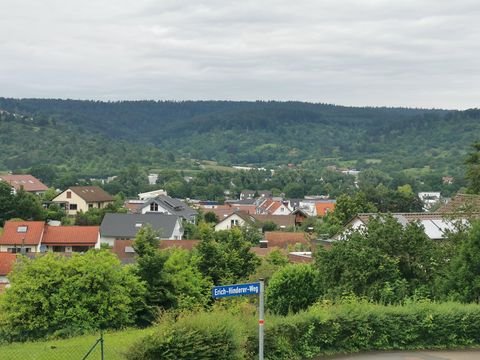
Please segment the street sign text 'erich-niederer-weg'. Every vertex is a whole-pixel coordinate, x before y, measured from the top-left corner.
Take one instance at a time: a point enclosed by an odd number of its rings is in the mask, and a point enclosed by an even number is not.
[[[212,298],[219,298],[235,296],[250,295],[260,295],[260,283],[258,282],[256,283],[238,284],[221,286],[217,286],[212,289]]]

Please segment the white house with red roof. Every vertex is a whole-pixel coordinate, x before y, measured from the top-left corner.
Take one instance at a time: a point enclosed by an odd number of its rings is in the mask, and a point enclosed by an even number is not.
[[[292,211],[288,206],[288,205],[281,200],[276,200],[269,198],[267,198],[257,206],[256,210],[256,214],[271,215],[290,215]]]
[[[0,237],[0,252],[19,253],[31,253],[40,252],[40,245],[44,230],[46,224],[42,221],[15,221],[6,221],[4,225],[4,229],[3,233]]]
[[[19,175],[0,175],[0,181],[3,181],[9,184],[12,188],[14,194],[22,189],[27,192],[38,194],[42,194],[49,188],[39,180],[32,175],[24,174]]]
[[[100,248],[99,226],[50,226],[41,221],[6,221],[4,227],[4,231],[0,238],[0,253],[37,253],[50,251],[55,252],[69,253],[76,252],[84,252],[92,248]]]

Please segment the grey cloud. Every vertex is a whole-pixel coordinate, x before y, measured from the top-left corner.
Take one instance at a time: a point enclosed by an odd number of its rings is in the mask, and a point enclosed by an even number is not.
[[[480,54],[480,4],[470,0],[449,1],[439,0],[405,1],[365,0],[322,1],[246,0],[241,2],[168,0],[154,1],[99,0],[94,2],[5,0],[0,7],[0,83],[5,84],[0,91],[1,96],[71,97],[105,99],[149,98],[178,99],[266,99],[318,101],[357,105],[387,105],[462,108],[478,106],[477,99],[480,92],[480,77],[476,69]]]

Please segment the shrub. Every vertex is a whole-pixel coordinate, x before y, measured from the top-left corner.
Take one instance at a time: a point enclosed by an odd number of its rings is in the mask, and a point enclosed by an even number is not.
[[[245,359],[246,354],[244,348],[246,336],[243,322],[226,312],[215,312],[213,313],[203,313],[187,316],[183,316],[175,322],[168,320],[159,325],[155,333],[146,337],[132,347],[127,354],[127,360],[176,360],[191,359],[206,360],[211,359],[220,360],[224,359],[235,360]]]
[[[70,258],[50,253],[33,260],[24,258],[16,264],[10,276],[11,286],[2,297],[0,305],[0,324],[9,340],[19,341],[36,339],[48,336],[68,336],[91,331],[101,328],[120,328],[134,324],[140,311],[145,307],[144,301],[145,289],[142,283],[132,273],[130,269],[122,266],[116,256],[109,252],[92,250],[83,255],[75,254]]]
[[[301,359],[310,358],[324,354],[356,352],[360,351],[406,349],[435,348],[447,348],[476,345],[480,343],[480,306],[455,303],[436,304],[432,303],[414,303],[401,306],[385,306],[362,302],[329,306],[315,306],[305,312],[286,317],[275,317],[267,322],[265,355],[267,359]]]
[[[288,265],[274,273],[268,284],[266,293],[267,301],[267,306],[270,311],[283,315],[293,312],[297,312],[306,308],[314,303],[320,297],[318,282],[318,271],[310,265],[301,264],[299,265]]]

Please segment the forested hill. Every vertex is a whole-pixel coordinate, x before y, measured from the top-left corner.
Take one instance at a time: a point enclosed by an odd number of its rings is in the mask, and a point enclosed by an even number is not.
[[[392,108],[364,108],[294,102],[255,102],[199,101],[172,102],[138,101],[107,102],[89,101],[37,99],[12,99],[0,98],[0,147],[0,170],[28,167],[38,163],[77,167],[93,175],[99,171],[111,173],[114,168],[133,162],[148,166],[160,166],[174,157],[215,160],[225,164],[248,164],[271,165],[291,163],[300,164],[308,160],[314,160],[322,165],[348,163],[358,167],[377,166],[390,170],[431,168],[447,173],[459,173],[469,146],[480,137],[480,110],[456,111]]]

